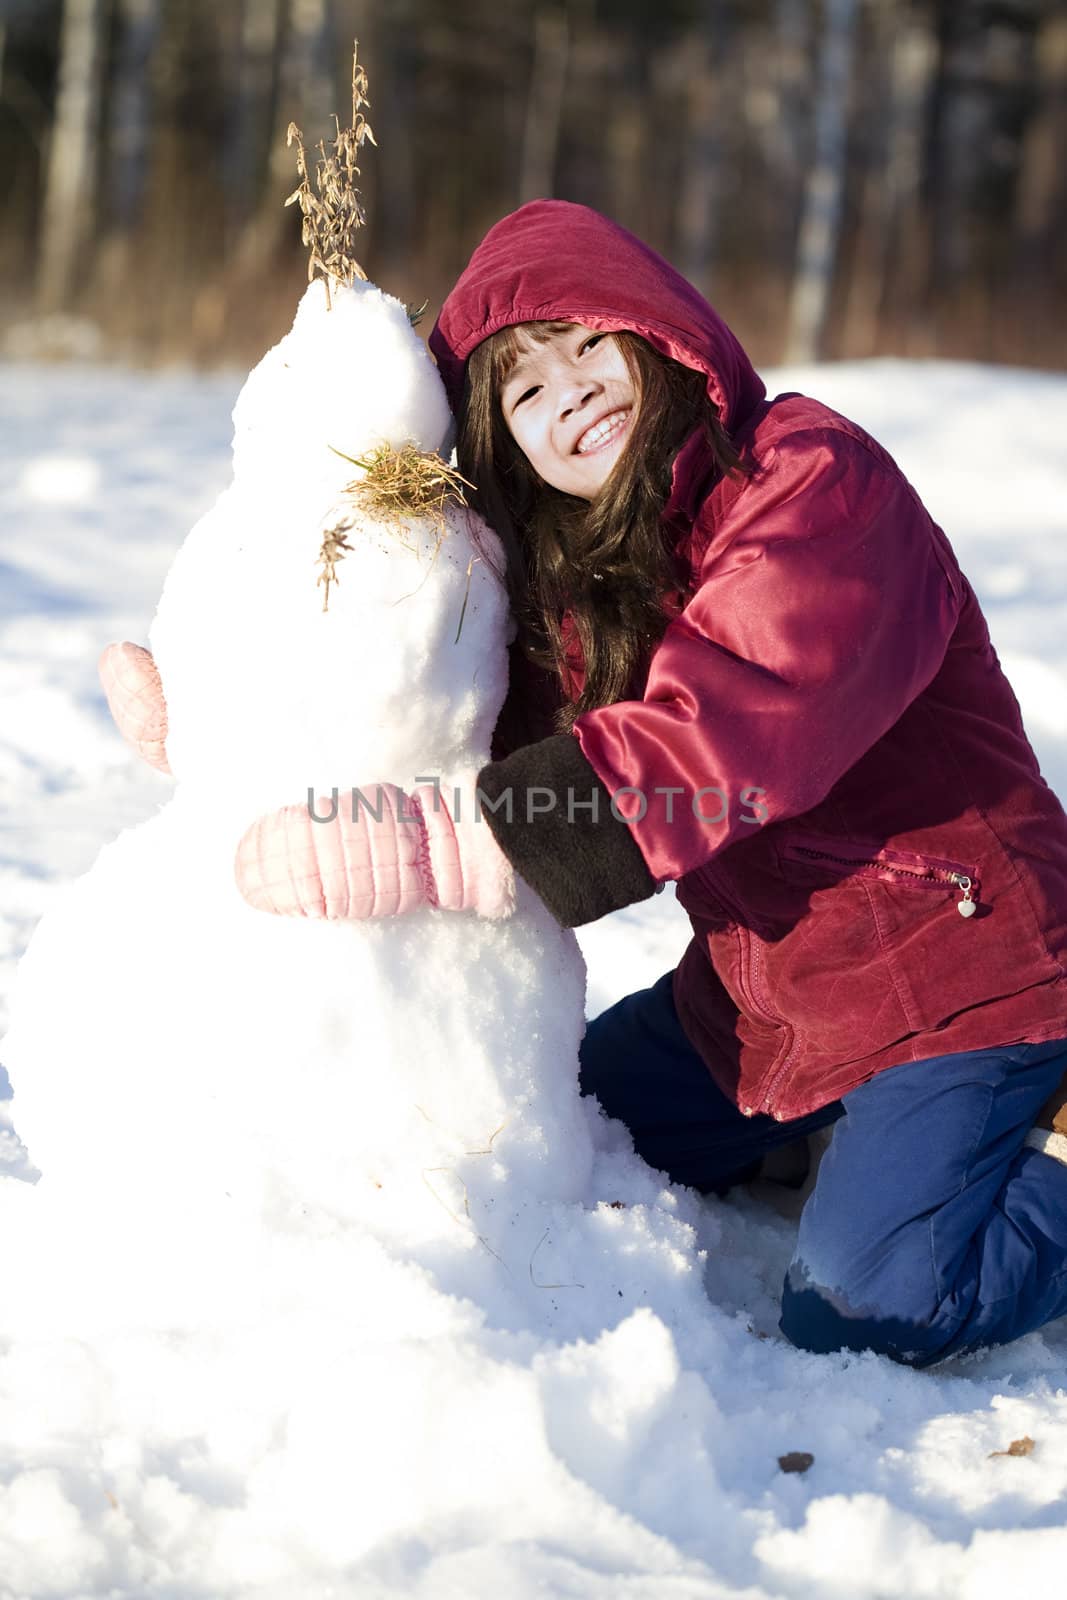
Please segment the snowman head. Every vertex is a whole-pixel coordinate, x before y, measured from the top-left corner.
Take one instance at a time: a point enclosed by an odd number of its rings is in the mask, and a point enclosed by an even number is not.
[[[246,381],[233,412],[235,481],[248,480],[264,487],[273,483],[305,493],[311,485],[329,497],[356,475],[349,458],[365,457],[376,445],[413,443],[420,451],[441,451],[451,434],[451,418],[443,385],[428,351],[415,332],[403,304],[368,282],[329,286],[317,279],[303,293],[291,331],[263,357]]]
[[[322,281],[307,287],[291,331],[253,370],[235,406],[234,483],[191,533],[170,571],[149,638],[165,683],[169,715],[168,754],[174,776],[208,796],[219,829],[306,795],[371,779],[407,783],[418,774],[444,774],[484,762],[507,682],[507,596],[500,576],[504,560],[495,537],[464,506],[449,505],[439,526],[431,517],[383,515],[344,491],[361,474],[348,457],[366,457],[381,443],[434,450],[451,424],[440,375],[399,302],[362,280],[349,289],[332,285],[330,309]],[[337,525],[347,542],[330,589],[323,585],[324,533]]]

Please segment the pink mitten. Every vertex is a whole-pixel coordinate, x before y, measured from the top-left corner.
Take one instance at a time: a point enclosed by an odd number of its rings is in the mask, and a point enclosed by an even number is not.
[[[254,908],[275,913],[329,919],[361,919],[398,914],[425,906],[449,910],[471,910],[495,919],[512,913],[515,901],[514,872],[476,806],[476,773],[470,772],[457,779],[453,790],[422,784],[409,795],[392,784],[371,784],[357,791],[367,802],[353,806],[351,793],[342,790],[335,815],[329,822],[315,821],[306,805],[292,805],[258,819],[243,835],[236,850],[235,875],[240,892]],[[314,807],[316,816],[329,816],[331,803],[320,797]]]
[[[159,673],[151,654],[147,649],[127,641],[106,646],[99,659],[98,670],[111,713],[121,734],[150,765],[165,773],[171,771],[166,755],[167,711]]]

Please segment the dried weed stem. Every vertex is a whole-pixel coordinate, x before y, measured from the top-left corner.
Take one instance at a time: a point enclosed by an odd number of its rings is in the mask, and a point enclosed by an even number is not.
[[[354,235],[366,220],[360,194],[355,182],[361,172],[356,159],[364,140],[376,144],[373,133],[360,108],[368,104],[366,71],[358,64],[358,40],[353,49],[351,126],[342,130],[335,116],[335,136],[328,151],[324,140],[319,141],[313,181],[301,131],[294,121],[288,125],[287,145],[297,144],[297,170],[302,180],[284,204],[299,203],[302,214],[302,240],[309,251],[308,282],[321,273],[329,307],[331,280],[349,287],[355,278],[367,279],[354,254]]]
[[[407,518],[418,518],[429,522],[435,534],[434,560],[447,530],[445,511],[450,504],[467,505],[463,489],[472,486],[437,454],[420,452],[411,442],[398,449],[384,442],[364,457],[354,457],[331,446],[335,454],[361,469],[363,476],[348,483],[342,491],[350,506],[325,533],[317,560],[323,569],[317,581],[325,586],[323,610],[327,610],[330,584],[339,582],[335,565],[352,547],[344,537],[356,524],[362,511],[394,531],[405,548],[413,548],[405,538]]]

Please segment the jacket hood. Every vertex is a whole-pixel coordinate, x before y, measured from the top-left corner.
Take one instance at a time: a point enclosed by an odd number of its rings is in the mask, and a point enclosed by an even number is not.
[[[765,388],[739,342],[704,298],[664,259],[627,230],[587,206],[555,200],[530,202],[501,220],[485,236],[445,302],[429,339],[454,411],[460,406],[467,357],[478,344],[501,327],[539,320],[573,321],[603,331],[629,330],[639,334],[664,355],[707,376],[709,394],[727,431],[738,426],[765,396]]]

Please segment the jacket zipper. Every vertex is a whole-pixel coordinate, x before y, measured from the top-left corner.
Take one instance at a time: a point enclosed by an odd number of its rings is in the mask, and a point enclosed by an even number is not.
[[[796,1044],[795,1031],[785,1018],[770,1007],[763,989],[760,968],[759,946],[753,944],[751,930],[746,930],[747,959],[750,999],[766,1020],[788,1030],[789,1042],[785,1053],[756,1106],[740,1108],[744,1115],[769,1114],[777,1121],[785,1120],[768,1109],[776,1088],[791,1064]]]
[[[867,867],[896,876],[901,876],[934,886],[949,885],[959,887],[963,893],[956,907],[964,917],[972,915],[974,905],[973,894],[974,882],[970,876],[958,870],[930,866],[921,871],[904,867],[883,859],[865,859],[842,856],[809,846],[796,844],[786,847],[786,852],[812,859],[822,859],[853,868]],[[964,906],[969,906],[971,910],[963,910]]]
[[[759,1104],[738,1106],[743,1115],[749,1117],[766,1111],[767,1099],[789,1066],[795,1049],[795,1033],[790,1023],[769,1005],[762,984],[759,968],[758,946],[754,946],[751,933],[740,910],[729,895],[723,892],[717,878],[712,882],[712,891],[732,919],[738,944],[739,959],[738,982],[741,993],[755,1012],[766,1022],[788,1031],[789,1041],[785,1055],[779,1065],[767,1090],[761,1095]]]

